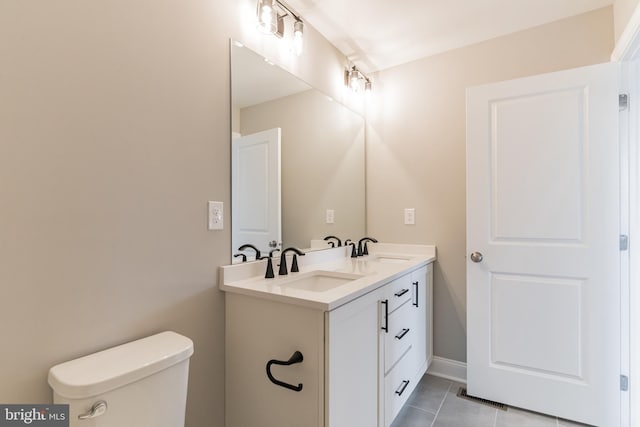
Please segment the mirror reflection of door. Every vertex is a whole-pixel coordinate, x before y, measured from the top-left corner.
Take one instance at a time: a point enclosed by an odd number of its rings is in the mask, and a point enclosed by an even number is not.
[[[231,130],[239,135],[249,135],[275,128],[281,128],[281,240],[275,239],[285,247],[293,246],[302,249],[310,248],[316,240],[329,248],[321,238],[331,235],[354,239],[365,235],[365,173],[364,166],[365,124],[362,116],[307,84],[264,57],[236,42],[231,42]],[[256,214],[245,207],[237,207],[232,199],[232,254],[237,254],[239,245],[252,242],[255,232],[245,233],[245,237],[237,237],[235,214],[245,215]],[[248,183],[248,188],[242,190],[242,195],[257,190]],[[239,194],[236,188],[232,184],[232,193]],[[326,211],[332,211],[334,215],[328,216]],[[229,257],[235,262],[240,258]]]
[[[232,147],[232,246],[234,254],[239,253],[238,248],[245,244],[251,244],[258,248],[264,255],[275,248],[280,248],[282,240],[281,215],[281,128],[276,128],[243,136],[234,135]],[[249,260],[254,255],[251,251],[246,253]],[[239,262],[241,258],[233,258],[233,262]]]

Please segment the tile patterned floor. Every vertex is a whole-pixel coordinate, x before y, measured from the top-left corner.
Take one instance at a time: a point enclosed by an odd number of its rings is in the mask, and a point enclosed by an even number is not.
[[[391,427],[534,427],[565,427],[584,426],[586,425],[545,415],[510,407],[505,411],[493,408],[455,396],[462,384],[429,375],[425,375],[412,394]]]

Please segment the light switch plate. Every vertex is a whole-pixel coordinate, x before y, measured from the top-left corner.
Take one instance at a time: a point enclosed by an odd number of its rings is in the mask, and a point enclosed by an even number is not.
[[[208,230],[222,230],[224,227],[223,202],[215,201],[208,201]]]
[[[405,208],[404,211],[404,224],[407,225],[415,225],[415,208]]]

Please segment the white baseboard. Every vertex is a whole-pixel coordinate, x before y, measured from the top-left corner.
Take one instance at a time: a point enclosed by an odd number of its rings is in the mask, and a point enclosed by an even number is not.
[[[428,374],[454,381],[466,384],[466,373],[467,367],[466,363],[440,357],[434,355],[432,362],[427,371]]]

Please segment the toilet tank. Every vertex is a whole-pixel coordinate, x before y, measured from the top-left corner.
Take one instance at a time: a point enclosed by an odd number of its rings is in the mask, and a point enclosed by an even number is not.
[[[184,427],[187,391],[189,358],[193,353],[193,344],[190,339],[171,331],[167,331],[54,366],[49,370],[48,381],[53,390],[53,399],[55,404],[69,404],[70,427]]]

